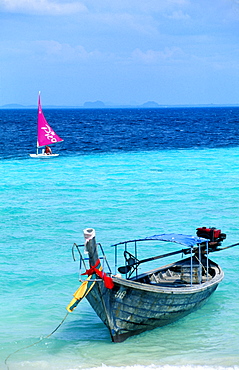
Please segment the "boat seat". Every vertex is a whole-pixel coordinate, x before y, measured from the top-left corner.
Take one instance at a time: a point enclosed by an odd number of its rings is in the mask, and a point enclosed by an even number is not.
[[[169,270],[165,271],[167,272],[159,272],[157,275],[153,274],[150,277],[150,282],[151,284],[164,285],[173,285],[177,284],[181,285],[183,283],[180,278],[180,275],[173,272]]]
[[[150,278],[150,282],[153,283],[158,283],[158,280],[155,274],[152,274]]]
[[[172,271],[168,269],[166,272],[166,276],[171,277],[173,276],[173,272]]]

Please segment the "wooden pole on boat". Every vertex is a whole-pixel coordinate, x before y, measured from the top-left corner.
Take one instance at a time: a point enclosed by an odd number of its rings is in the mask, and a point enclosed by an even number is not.
[[[92,228],[88,228],[84,230],[83,230],[85,241],[85,248],[89,255],[89,260],[90,266],[94,266],[96,262],[98,259],[98,251],[96,242],[95,237],[95,230]]]
[[[213,250],[213,253],[215,251],[219,251],[227,249],[232,247],[237,246],[239,245],[239,243],[237,243],[235,244],[229,245],[229,246],[217,249]]]

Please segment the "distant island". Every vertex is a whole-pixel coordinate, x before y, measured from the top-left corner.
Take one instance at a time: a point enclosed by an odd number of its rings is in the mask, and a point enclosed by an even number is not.
[[[121,108],[143,108],[147,109],[152,108],[171,108],[176,107],[174,108],[193,107],[234,107],[239,105],[239,104],[202,104],[168,105],[161,105],[154,101],[148,101],[144,103],[139,105],[135,104],[123,105],[119,105],[111,103],[105,103],[99,100],[95,101],[89,101],[85,102],[82,106],[62,106],[44,105],[44,109],[98,109]],[[18,104],[7,104],[0,107],[0,109],[36,109],[37,105],[26,106]]]
[[[94,102],[86,102],[83,104],[83,108],[106,108],[107,106],[101,101],[96,101]]]
[[[112,103],[112,104],[108,103],[108,104],[103,102],[99,100],[95,101],[89,101],[85,102],[82,106],[60,106],[44,105],[44,108],[69,108],[82,109],[80,108],[89,109],[93,109],[114,108],[159,108],[160,106],[157,102],[151,101],[149,101],[140,105],[129,105],[117,105]],[[34,109],[37,107],[35,106],[26,106],[18,104],[5,104],[7,105],[0,106],[0,109]]]

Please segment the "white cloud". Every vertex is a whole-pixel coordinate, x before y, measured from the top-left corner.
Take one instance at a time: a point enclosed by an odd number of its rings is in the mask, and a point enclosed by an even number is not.
[[[89,17],[92,23],[99,26],[99,31],[103,25],[110,28],[112,33],[115,29],[119,33],[134,31],[137,33],[147,35],[158,35],[158,21],[153,18],[152,16],[148,15],[135,14],[123,13],[116,13],[112,14],[108,13],[104,13],[100,14],[95,14]]]
[[[116,13],[127,12],[137,14],[143,13],[145,14],[150,13],[161,12],[167,9],[174,9],[180,7],[184,7],[191,4],[189,0],[150,0],[146,1],[142,0],[100,0],[84,0],[87,2],[87,6],[93,11],[102,12],[108,11],[112,13]]]
[[[70,63],[79,62],[88,63],[95,60],[100,61],[110,60],[114,54],[101,52],[96,49],[94,50],[88,51],[81,45],[72,46],[66,43],[62,43],[52,40],[43,40],[37,41],[28,45],[29,52],[31,49],[35,57],[47,60],[49,62],[59,63],[66,62]]]
[[[173,11],[172,14],[168,15],[167,18],[175,20],[185,20],[190,19],[190,16],[186,13],[185,13],[181,10],[177,10],[179,11]]]
[[[44,15],[48,14],[53,15],[67,15],[76,13],[80,12],[84,12],[88,9],[82,3],[77,1],[73,2],[65,2],[42,0],[0,0],[0,8],[4,11],[15,13],[19,13],[36,14]]]
[[[180,47],[175,47],[167,47],[162,51],[148,50],[144,52],[138,48],[133,51],[131,57],[133,62],[140,62],[144,64],[157,64],[163,61],[168,60],[166,61],[182,58],[184,54]]]

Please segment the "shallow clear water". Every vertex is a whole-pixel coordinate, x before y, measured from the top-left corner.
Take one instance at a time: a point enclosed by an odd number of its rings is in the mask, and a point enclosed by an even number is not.
[[[128,370],[162,369],[166,370],[239,368],[239,314],[239,285],[238,281],[239,259],[239,246],[213,254],[213,258],[224,270],[225,278],[209,301],[202,309],[171,325],[133,337],[120,344],[111,343],[108,331],[86,301],[82,302],[53,335],[32,346],[36,342],[51,333],[59,324],[67,312],[65,309],[78,285],[78,263],[72,260],[71,249],[74,242],[83,244],[83,228],[95,227],[97,241],[102,244],[109,260],[113,262],[113,251],[110,245],[127,239],[143,237],[165,232],[195,233],[197,227],[214,226],[228,235],[224,246],[239,242],[239,214],[238,210],[239,192],[238,178],[239,172],[239,147],[204,149],[181,149],[153,151],[119,152],[63,156],[48,160],[37,160],[25,157],[20,159],[8,158],[0,162],[1,183],[0,187],[1,239],[1,271],[0,368],[5,368],[4,361],[9,354],[18,351],[10,356],[7,363],[10,369],[55,369],[60,370],[101,368],[111,369],[115,367]],[[142,258],[159,254],[165,250],[156,250],[153,246],[149,251],[142,250]]]

